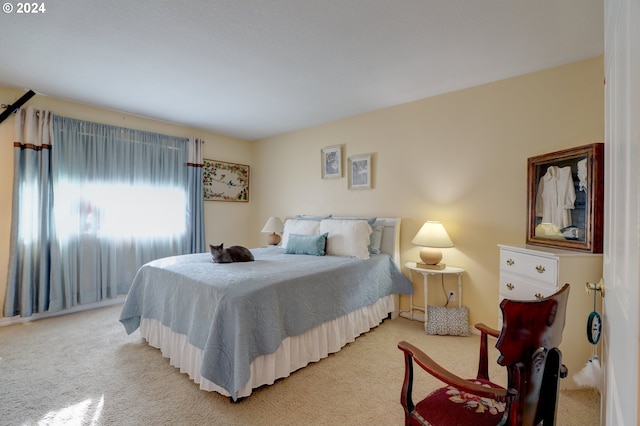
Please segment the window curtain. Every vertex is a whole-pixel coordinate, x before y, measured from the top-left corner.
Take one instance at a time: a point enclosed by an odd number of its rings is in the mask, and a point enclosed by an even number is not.
[[[37,312],[44,312],[49,308],[50,238],[52,227],[50,216],[46,213],[52,210],[53,202],[51,174],[52,132],[52,114],[48,111],[39,111],[33,108],[18,110],[15,115],[14,128],[14,178],[12,202],[12,224],[11,228],[9,268],[5,298],[4,316],[20,315],[29,316]]]
[[[187,175],[187,182],[189,186],[189,210],[187,214],[190,219],[188,222],[188,235],[190,235],[190,253],[197,253],[206,251],[204,221],[204,205],[203,182],[203,156],[202,151],[204,142],[202,139],[190,137],[188,141],[188,162],[186,163]]]
[[[14,203],[12,227],[12,252],[4,314],[28,316],[37,312],[65,310],[79,304],[92,303],[126,294],[139,267],[149,261],[162,257],[203,251],[204,235],[201,173],[196,172],[202,141],[163,135],[67,118],[49,114],[48,129],[41,145],[48,146],[46,162],[42,153],[46,149],[27,149],[32,144],[15,143],[16,166],[26,162],[25,155],[39,156],[38,167],[16,167],[14,177]],[[19,122],[16,118],[16,133],[32,134],[27,120]]]

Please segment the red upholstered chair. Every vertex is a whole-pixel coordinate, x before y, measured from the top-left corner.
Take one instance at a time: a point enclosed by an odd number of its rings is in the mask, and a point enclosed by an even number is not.
[[[566,284],[559,292],[547,298],[529,301],[503,300],[500,305],[503,315],[503,323],[501,333],[480,323],[475,326],[481,333],[478,373],[476,378],[465,380],[443,368],[415,346],[403,341],[398,344],[405,357],[405,375],[401,395],[401,404],[405,410],[405,425],[475,425],[553,425],[555,421],[559,388],[559,379],[567,376],[567,369],[561,362],[561,353],[558,347],[561,341],[565,322],[566,307],[570,284]],[[412,398],[413,375],[414,363],[448,385],[433,392],[415,404]],[[497,338],[496,347],[500,353],[497,363],[507,369],[507,384],[506,389],[491,382],[488,375],[488,346],[487,339],[489,335]]]

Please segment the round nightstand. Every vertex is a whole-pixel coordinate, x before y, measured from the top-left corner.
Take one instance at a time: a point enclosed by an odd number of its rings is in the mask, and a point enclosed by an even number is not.
[[[413,305],[413,295],[410,295],[410,307],[411,319],[413,319],[413,315],[414,309],[424,310],[424,316],[425,330],[427,325],[427,314],[426,310],[428,305],[428,277],[431,275],[457,275],[458,281],[458,306],[462,308],[462,275],[465,271],[465,269],[459,267],[447,266],[443,269],[426,269],[417,266],[415,262],[406,262],[405,267],[411,272],[411,280],[413,283],[413,274],[416,273],[422,275],[423,279],[424,308],[418,307]]]

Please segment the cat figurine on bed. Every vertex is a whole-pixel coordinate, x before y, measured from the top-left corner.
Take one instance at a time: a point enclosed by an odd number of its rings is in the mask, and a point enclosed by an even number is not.
[[[243,262],[254,261],[253,254],[247,248],[240,246],[232,246],[225,249],[222,243],[218,245],[210,245],[210,250],[213,263],[224,263]]]

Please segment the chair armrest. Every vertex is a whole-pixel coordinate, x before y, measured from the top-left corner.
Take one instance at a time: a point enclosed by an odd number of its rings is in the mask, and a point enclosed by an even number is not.
[[[478,369],[477,378],[482,379],[489,380],[488,367],[488,340],[487,336],[490,335],[493,337],[498,338],[500,333],[499,331],[486,325],[482,323],[477,323],[474,328],[478,329],[481,333],[480,344],[480,349]]]
[[[487,334],[492,336],[493,337],[498,338],[500,334],[500,331],[491,327],[488,326],[482,323],[477,323],[476,325],[475,323],[475,328],[479,330],[482,334]]]
[[[491,398],[501,402],[507,402],[513,400],[517,395],[515,391],[511,390],[487,387],[462,378],[448,371],[428,356],[422,350],[407,342],[403,341],[398,344],[398,348],[404,352],[406,357],[412,359],[423,369],[441,381],[462,391],[483,397]]]

